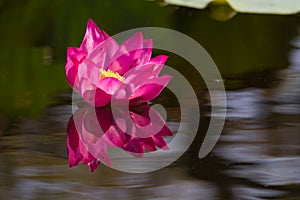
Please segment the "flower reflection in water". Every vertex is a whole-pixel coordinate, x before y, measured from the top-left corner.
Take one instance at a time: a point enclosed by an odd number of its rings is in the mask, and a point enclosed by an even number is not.
[[[143,157],[144,153],[156,151],[157,148],[168,150],[168,146],[163,137],[173,135],[160,113],[148,104],[143,104],[136,107],[130,107],[129,112],[130,120],[126,119],[125,109],[119,108],[114,110],[114,114],[109,106],[101,108],[97,108],[87,105],[85,105],[77,110],[71,117],[68,123],[67,130],[67,145],[69,162],[70,168],[83,162],[83,163],[89,166],[91,173],[95,170],[101,162],[103,162],[111,166],[112,163],[107,153],[108,147],[117,147],[136,157]],[[147,135],[147,137],[137,137],[142,134],[139,132],[143,132],[142,135]]]

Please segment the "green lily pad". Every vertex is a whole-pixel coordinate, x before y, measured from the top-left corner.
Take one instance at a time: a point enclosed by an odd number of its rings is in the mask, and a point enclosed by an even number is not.
[[[233,9],[239,12],[246,13],[254,13],[277,14],[295,14],[300,12],[300,1],[298,0],[165,0],[168,4],[172,4],[177,5],[191,7],[201,9],[205,8],[209,3],[226,3],[230,5]]]
[[[300,12],[300,1],[298,0],[242,0],[244,1],[238,0],[227,0],[230,5],[236,10],[240,12],[253,13],[259,13],[280,14],[295,14],[299,12]]]
[[[205,8],[211,1],[212,3],[212,0],[165,0],[166,3],[176,5],[189,7],[201,9]]]

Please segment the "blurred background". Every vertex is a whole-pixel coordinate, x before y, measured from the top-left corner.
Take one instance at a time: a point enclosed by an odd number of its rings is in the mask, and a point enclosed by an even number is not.
[[[216,5],[210,4],[204,9],[189,8],[176,5],[170,5],[162,1],[128,0],[45,1],[35,0],[0,0],[0,83],[1,87],[0,120],[0,195],[2,199],[51,199],[55,198],[74,199],[120,199],[214,199],[218,200],[241,199],[300,199],[300,136],[300,14],[286,15],[246,13],[239,13],[227,5]],[[87,167],[82,165],[69,169],[65,142],[66,136],[66,125],[72,114],[71,105],[72,91],[65,79],[66,48],[70,46],[79,46],[84,35],[86,23],[91,18],[110,35],[134,28],[151,26],[174,29],[191,37],[205,48],[217,65],[223,77],[227,93],[228,103],[227,119],[220,140],[211,153],[202,160],[197,157],[210,117],[210,108],[208,91],[201,77],[188,62],[176,55],[154,49],[154,55],[163,53],[169,55],[167,63],[187,77],[199,98],[201,113],[200,127],[196,139],[187,152],[178,160],[170,166],[152,173],[140,174],[123,173],[102,165],[94,173],[90,173]],[[167,109],[169,127],[175,130],[181,120],[177,100],[166,89],[156,101],[164,105]]]

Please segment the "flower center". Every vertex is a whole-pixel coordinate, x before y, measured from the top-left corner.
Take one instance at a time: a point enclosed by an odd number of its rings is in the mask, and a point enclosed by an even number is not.
[[[118,72],[114,72],[110,70],[106,70],[100,69],[100,79],[102,79],[108,77],[112,77],[117,79],[123,82],[124,82],[125,78],[121,76]]]

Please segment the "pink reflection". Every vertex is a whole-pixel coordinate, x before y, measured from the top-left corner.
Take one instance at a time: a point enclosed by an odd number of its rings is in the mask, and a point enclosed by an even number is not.
[[[107,149],[110,147],[118,147],[136,157],[142,158],[145,152],[149,152],[156,151],[157,148],[168,150],[168,146],[164,139],[164,136],[171,136],[172,134],[165,121],[157,111],[148,104],[144,104],[134,107],[130,107],[129,113],[131,120],[126,119],[126,115],[122,107],[114,110],[114,116],[110,107],[96,108],[86,105],[78,109],[70,118],[67,128],[67,144],[69,163],[70,167],[83,163],[89,166],[91,173],[98,167],[101,162],[111,165],[111,161],[107,153]],[[138,137],[141,131],[143,135],[147,135],[150,137]],[[159,130],[155,127],[161,127]],[[153,127],[153,129],[148,128]]]

